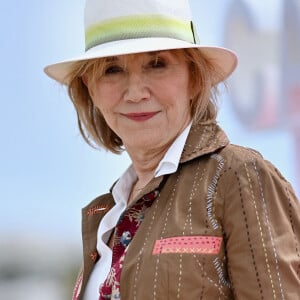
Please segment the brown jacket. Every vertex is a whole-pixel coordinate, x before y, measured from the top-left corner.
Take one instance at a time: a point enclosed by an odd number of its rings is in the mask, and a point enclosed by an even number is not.
[[[300,205],[290,185],[276,169],[258,153],[252,150],[229,144],[226,134],[214,123],[193,126],[186,143],[177,172],[165,178],[159,197],[147,212],[144,220],[129,247],[126,255],[121,277],[121,299],[126,300],[221,299],[287,299],[300,300]],[[115,203],[110,193],[96,199],[83,209],[83,220],[82,227],[84,260],[82,273],[77,284],[74,299],[80,299],[90,273],[97,258],[96,245],[97,228],[103,216]],[[153,179],[137,198],[158,187],[164,177]]]

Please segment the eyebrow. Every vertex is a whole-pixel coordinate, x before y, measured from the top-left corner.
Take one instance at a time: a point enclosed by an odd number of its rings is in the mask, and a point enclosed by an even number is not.
[[[151,56],[155,56],[160,54],[161,53],[168,51],[169,50],[160,50],[156,51],[153,51],[145,52],[146,55]],[[119,57],[117,56],[109,56],[111,57],[106,57],[105,60],[107,62],[114,62],[119,61]],[[139,53],[138,53],[136,54],[141,54]]]

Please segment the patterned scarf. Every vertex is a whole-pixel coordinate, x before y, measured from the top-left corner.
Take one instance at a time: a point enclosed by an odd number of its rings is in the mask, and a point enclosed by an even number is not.
[[[114,299],[120,299],[120,281],[122,268],[125,256],[129,245],[134,236],[142,222],[146,211],[152,204],[157,197],[160,191],[156,190],[147,194],[141,198],[134,204],[128,207],[127,209],[120,218],[116,226],[114,236],[114,244],[112,252],[113,252],[111,269],[104,283],[100,286],[99,293],[99,300]]]

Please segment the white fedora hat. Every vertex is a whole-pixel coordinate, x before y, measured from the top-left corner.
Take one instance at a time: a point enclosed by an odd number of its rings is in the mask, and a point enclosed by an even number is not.
[[[207,46],[201,45],[195,31],[192,20],[188,0],[86,0],[85,9],[85,52],[79,56],[50,65],[44,68],[47,75],[61,83],[67,85],[69,84],[68,76],[72,69],[73,64],[79,61],[112,56],[137,53],[172,49],[199,48],[222,72],[223,76],[218,79],[218,83],[224,80],[233,72],[237,64],[237,58],[234,52],[226,48]]]

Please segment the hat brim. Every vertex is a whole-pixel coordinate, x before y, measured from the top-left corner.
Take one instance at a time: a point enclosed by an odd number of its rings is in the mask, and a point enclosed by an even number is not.
[[[228,49],[219,47],[205,46],[190,43],[180,40],[169,38],[140,38],[136,39],[121,40],[102,44],[90,49],[83,54],[77,57],[46,66],[44,70],[47,75],[57,81],[65,85],[69,85],[69,76],[73,68],[74,63],[85,60],[122,55],[156,51],[177,49],[194,48],[200,48],[203,52],[221,72],[221,76],[217,78],[215,84],[223,81],[233,72],[237,65],[237,57],[235,53]]]

